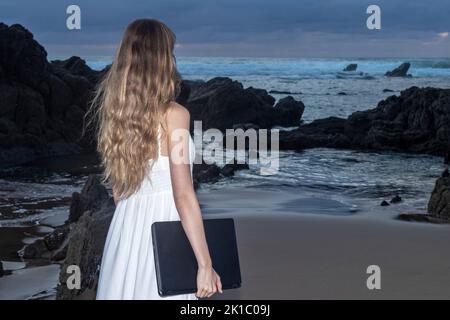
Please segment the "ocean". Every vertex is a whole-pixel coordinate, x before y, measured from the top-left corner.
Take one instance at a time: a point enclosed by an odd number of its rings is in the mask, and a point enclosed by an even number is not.
[[[302,202],[297,203],[300,212],[309,212],[321,214],[375,214],[391,216],[404,212],[414,212],[425,213],[428,200],[436,179],[444,168],[442,159],[438,157],[387,152],[367,152],[343,150],[313,149],[300,152],[280,151],[280,169],[274,176],[261,176],[257,166],[250,166],[250,170],[239,171],[234,177],[225,178],[214,184],[203,184],[199,192],[207,193],[212,190],[228,190],[232,188],[250,188],[281,192],[296,192],[307,198],[302,211]],[[245,58],[207,58],[181,57],[176,61],[183,79],[207,80],[217,76],[229,77],[242,82],[245,87],[251,86],[281,93],[270,93],[277,99],[290,95],[306,104],[302,121],[307,122],[330,116],[346,117],[356,110],[364,110],[375,107],[379,101],[412,86],[450,88],[450,59],[305,59]],[[0,182],[6,186],[0,195],[6,197],[0,204],[0,225],[7,226],[31,225],[43,219],[61,220],[58,216],[66,215],[68,203],[72,192],[80,189],[86,179],[86,175],[42,170],[29,176],[9,178],[7,172],[0,177]],[[403,62],[411,62],[410,73],[413,77],[401,78],[386,78],[383,73],[396,67]],[[111,57],[86,58],[89,67],[99,70],[111,63]],[[380,208],[381,201],[390,199],[396,195],[402,196],[403,203]],[[357,73],[345,76],[342,72],[343,68],[350,63],[358,63]],[[249,205],[257,212],[258,203],[249,200]],[[7,187],[14,188],[14,193],[9,192]],[[342,204],[337,211],[336,204]]]

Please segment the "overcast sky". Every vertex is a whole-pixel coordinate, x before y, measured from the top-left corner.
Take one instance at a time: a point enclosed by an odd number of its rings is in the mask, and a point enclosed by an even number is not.
[[[177,35],[177,56],[216,56],[321,57],[450,57],[450,0],[387,0],[377,1],[355,0],[167,0],[71,0],[0,0],[0,21],[8,24],[21,23],[34,33],[36,39],[44,45],[50,56],[107,56],[113,54],[126,25],[134,19],[148,17],[163,20]],[[69,31],[66,27],[66,7],[72,3],[81,7],[81,30]],[[368,30],[366,26],[366,9],[371,3],[381,6],[381,30]]]

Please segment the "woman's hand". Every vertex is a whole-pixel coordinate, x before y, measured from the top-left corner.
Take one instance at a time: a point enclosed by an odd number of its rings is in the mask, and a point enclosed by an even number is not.
[[[221,281],[219,276],[212,267],[199,267],[197,275],[197,287],[198,289],[196,295],[199,299],[200,298],[210,297],[217,292],[222,293],[222,286]]]

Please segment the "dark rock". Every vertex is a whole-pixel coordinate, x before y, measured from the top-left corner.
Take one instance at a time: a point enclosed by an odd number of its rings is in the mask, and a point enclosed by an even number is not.
[[[432,192],[428,205],[428,212],[432,217],[446,220],[450,220],[450,177],[448,167],[437,180],[435,184],[434,190]]]
[[[274,123],[280,126],[288,126],[299,125],[302,116],[305,108],[304,104],[300,101],[296,101],[292,96],[288,96],[279,100],[274,107],[275,112],[273,112],[273,118]]]
[[[383,89],[383,92],[394,92],[394,90],[388,89]]]
[[[2,261],[0,261],[0,276],[1,278],[4,274],[4,270]]]
[[[398,67],[391,71],[386,72],[385,76],[392,77],[405,77],[409,75],[407,73],[411,65],[409,65],[411,64],[406,62],[404,63],[403,63],[399,66]]]
[[[25,246],[20,252],[19,250],[19,256],[20,256],[24,259],[34,259],[43,258],[47,256],[49,252],[44,240],[42,239],[37,239],[36,241],[30,244]]]
[[[52,232],[48,234],[44,237],[44,242],[48,250],[51,251],[55,250],[61,247],[68,235],[70,231],[70,226],[68,225],[65,225],[58,227]]]
[[[339,91],[338,95],[344,96],[348,94],[345,92],[340,92]]]
[[[186,105],[187,102],[191,93],[191,87],[187,81],[182,81],[180,84],[180,91],[177,97],[176,102],[183,106]]]
[[[89,211],[84,214],[75,225],[70,233],[69,243],[66,256],[61,268],[56,298],[65,300],[70,299],[94,299],[98,278],[100,265],[107,234],[114,211],[115,207],[113,200],[111,198],[102,202],[99,209],[93,212]],[[75,265],[79,266],[82,275],[81,280],[81,288],[69,290],[66,285],[68,276],[67,269],[69,265]]]
[[[95,175],[90,175],[88,179],[81,192],[82,193],[74,192],[72,198],[68,220],[68,223],[72,223],[77,221],[86,211],[94,211],[98,209],[109,197],[108,191],[105,188],[100,182],[98,177]]]
[[[191,115],[191,121],[202,120],[203,129],[216,128],[222,131],[233,128],[236,124],[245,123],[251,123],[261,128],[270,128],[277,125],[288,126],[298,125],[300,118],[294,118],[287,119],[288,115],[296,114],[301,116],[303,103],[295,101],[292,97],[282,99],[274,108],[275,99],[268,94],[266,90],[253,88],[251,87],[244,89],[241,83],[224,77],[217,77],[203,83],[187,83],[190,87],[190,95],[186,105]]]
[[[297,130],[284,131],[280,131],[279,149],[300,150],[309,148],[322,147],[349,148],[351,147],[351,138],[347,137],[345,130],[346,121],[347,120],[335,117],[330,117],[328,118],[316,120],[309,124],[301,125]]]
[[[450,89],[422,88],[412,87],[401,92],[400,96],[391,96],[381,101],[375,109],[355,112],[346,119],[333,117],[316,120],[308,124],[302,125],[296,130],[280,131],[280,149],[300,149],[318,147],[324,147],[375,150],[387,150],[417,153],[425,153],[443,156],[448,152],[450,143]]]
[[[213,164],[208,164],[204,162],[200,163],[202,164],[194,164],[193,170],[193,174],[194,182],[198,187],[199,182],[200,183],[216,182],[219,179],[221,172],[220,168],[217,165]]]
[[[383,200],[380,205],[381,206],[389,206],[390,204],[385,200]]]
[[[450,164],[450,151],[447,151],[444,156],[444,164]]]
[[[301,92],[296,92],[284,91],[274,90],[270,90],[269,93],[271,94],[275,94],[292,95],[299,95],[303,93]]]
[[[61,245],[61,246],[52,252],[50,256],[50,260],[54,262],[56,262],[64,260],[67,254],[68,247],[69,243],[69,241],[68,236]]]
[[[442,219],[440,218],[434,217],[428,214],[414,213],[406,213],[404,214],[400,214],[395,218],[398,220],[409,222],[422,222],[437,224],[450,224],[450,220],[446,219]]]
[[[81,76],[87,79],[92,83],[96,83],[104,73],[104,69],[100,72],[92,70],[86,63],[82,58],[76,56],[72,56],[66,60],[53,60],[51,63],[52,67],[63,68],[68,71],[73,75]]]
[[[32,34],[21,25],[9,25],[1,24],[0,33],[0,123],[2,127],[0,131],[0,166],[15,164],[26,162],[53,152],[55,145],[76,144],[82,148],[60,148],[58,153],[69,152],[75,152],[83,148],[93,148],[92,138],[80,139],[84,115],[88,107],[92,91],[102,73],[90,69],[81,58],[73,57],[64,61],[48,62],[46,50],[34,39]]]
[[[246,130],[250,129],[259,130],[260,128],[260,127],[252,123],[239,123],[234,125],[233,125],[232,129],[234,130],[239,129]]]
[[[57,289],[57,299],[74,299],[82,297],[90,292],[95,292],[99,268],[104,245],[109,227],[115,208],[114,202],[112,198],[107,196],[107,190],[95,176],[90,176],[83,189],[79,197],[84,204],[80,204],[77,210],[83,207],[87,210],[79,217],[77,222],[73,223],[69,235],[62,244],[59,249],[53,252],[52,259],[56,261],[65,259],[60,271],[60,283]],[[68,275],[66,271],[69,265],[79,265],[82,275],[81,290],[69,290],[66,285]]]
[[[234,163],[229,163],[222,167],[220,171],[221,174],[226,177],[233,176],[237,170],[242,170],[249,169],[249,167],[247,163],[241,164],[236,163],[232,162]]]
[[[348,72],[355,71],[357,70],[357,66],[359,66],[355,63],[350,63],[352,64],[348,64],[343,70],[343,71]]]
[[[425,214],[413,214],[415,213],[410,214],[406,213],[407,214],[401,214],[396,217],[397,220],[412,222],[431,222],[429,216]]]
[[[402,198],[398,195],[397,195],[393,197],[390,201],[391,204],[394,204],[402,202]]]

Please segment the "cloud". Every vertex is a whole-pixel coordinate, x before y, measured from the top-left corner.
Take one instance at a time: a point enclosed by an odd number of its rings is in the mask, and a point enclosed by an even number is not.
[[[137,18],[152,17],[166,22],[177,34],[177,42],[183,45],[176,47],[180,55],[254,55],[295,56],[299,52],[306,52],[310,55],[332,54],[335,47],[341,55],[353,56],[357,50],[359,55],[368,56],[383,54],[393,56],[401,52],[417,53],[415,49],[428,39],[447,38],[449,33],[441,32],[450,28],[447,14],[450,10],[450,0],[421,1],[399,0],[376,0],[381,9],[382,29],[375,32],[366,29],[366,7],[374,1],[366,0],[276,0],[269,1],[253,0],[137,0],[132,1],[114,0],[76,0],[82,12],[82,30],[78,32],[68,31],[65,26],[66,8],[73,2],[69,0],[0,0],[0,20],[10,23],[23,23],[48,50],[50,55],[59,55],[62,47],[66,48],[64,54],[72,44],[77,54],[92,54],[97,50],[98,55],[113,54],[113,47],[117,45],[124,29],[128,23]],[[448,42],[443,40],[441,44],[428,49],[429,55],[448,56]],[[377,43],[377,47],[360,44],[365,43]]]

